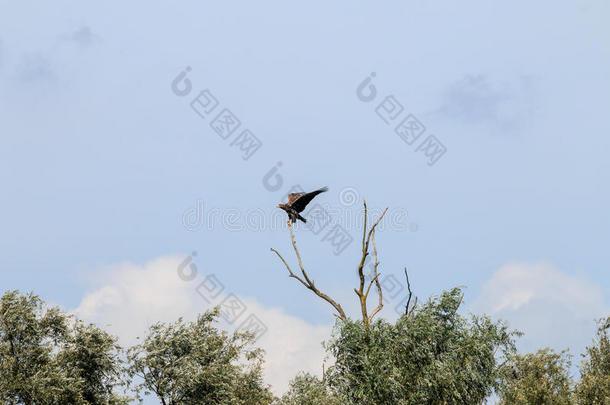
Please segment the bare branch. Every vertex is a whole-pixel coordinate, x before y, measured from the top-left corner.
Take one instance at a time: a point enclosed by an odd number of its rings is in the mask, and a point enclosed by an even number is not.
[[[323,361],[322,368],[322,381],[324,382],[326,381],[325,366],[324,362]]]
[[[360,303],[363,322],[365,327],[368,327],[368,317],[366,303],[366,298],[363,291],[365,283],[365,277],[363,269],[365,260],[368,253],[368,244],[366,238],[368,215],[368,211],[366,201],[367,200],[363,199],[364,211],[364,223],[363,227],[362,248],[362,257],[360,263],[358,267],[358,275],[360,280],[358,289],[354,289],[359,299]]]
[[[378,258],[378,254],[375,239],[375,232],[373,229],[372,237],[372,241],[373,245],[375,262],[374,263],[374,272],[375,276],[371,283],[374,279],[377,289],[378,295],[378,305],[372,312],[369,317],[369,324],[373,318],[383,307],[383,298],[381,285],[379,281],[379,274],[377,270],[379,263]],[[368,289],[367,291],[367,298],[368,296]],[[370,284],[369,287],[370,289]]]
[[[289,219],[288,224],[290,232],[292,244],[298,260],[299,265],[303,278],[300,277],[293,273],[290,267],[286,261],[276,249],[272,248],[270,249],[282,260],[288,271],[290,277],[295,278],[301,282],[304,286],[329,303],[335,308],[339,315],[339,318],[343,320],[347,320],[346,315],[340,304],[339,304],[326,294],[318,290],[313,281],[309,277],[303,265],[301,257],[297,247],[296,242],[292,228],[292,224]]]
[[[363,271],[364,264],[366,257],[368,254],[366,240],[367,225],[368,215],[368,211],[366,201],[367,200],[363,199],[364,211],[364,223],[363,227],[362,248],[362,256],[361,261],[358,268],[358,273],[360,281],[360,286],[357,292],[358,295],[361,296],[365,281],[365,277]]]
[[[412,292],[410,282],[408,275],[407,268],[405,267],[404,271],[406,279],[408,291],[409,294],[405,308],[405,315],[408,316],[412,313],[417,305],[417,296],[415,299],[413,307],[411,309],[409,308],[411,299],[412,297]]]
[[[308,283],[313,286],[314,284],[308,277],[308,276],[304,268],[300,254],[297,247],[295,238],[292,226],[292,222],[288,219],[288,225],[290,233],[292,244],[297,257],[299,266],[303,275]]]
[[[386,207],[380,216],[374,224],[369,231],[367,236],[367,222],[368,212],[367,207],[366,200],[363,199],[364,209],[364,224],[362,244],[362,255],[360,263],[358,267],[358,272],[360,279],[360,291],[362,292],[364,285],[364,278],[363,269],[366,258],[368,254],[369,245],[371,237],[376,227],[384,217],[389,207]]]
[[[409,294],[407,302],[405,308],[405,314],[408,314],[409,310],[409,307],[412,296],[412,292],[408,275],[407,269],[405,266],[404,271],[407,283],[408,290]]]
[[[370,281],[368,286],[366,290],[365,297],[368,297],[370,290],[371,287],[374,282],[377,281],[378,277],[381,274],[376,274],[374,278]]]
[[[370,319],[367,308],[367,304],[368,288],[366,295],[364,291],[365,281],[364,268],[365,260],[369,253],[369,246],[371,238],[374,233],[376,227],[380,222],[388,210],[387,206],[367,234],[368,212],[367,204],[365,199],[363,199],[364,211],[364,222],[362,244],[362,256],[358,268],[358,274],[360,281],[359,288],[355,291],[359,298],[364,326],[368,327],[370,323]],[[380,285],[377,278],[376,283],[380,290]],[[379,311],[381,309],[376,309],[375,313]]]
[[[407,315],[407,316],[411,316],[414,311],[417,307],[418,302],[418,298],[416,295],[414,302],[414,303],[411,309]]]
[[[272,248],[270,250],[274,252],[282,261],[286,267],[289,273],[289,277],[295,278],[305,285],[309,289],[309,285],[302,279],[298,276],[293,273],[288,264],[286,261],[276,249]]]

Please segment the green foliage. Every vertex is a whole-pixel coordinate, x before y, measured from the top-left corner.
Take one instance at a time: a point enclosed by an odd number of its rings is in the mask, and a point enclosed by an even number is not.
[[[581,368],[581,379],[574,390],[578,405],[610,405],[610,339],[609,335],[610,325],[610,317],[601,321],[598,329],[596,342],[591,346],[587,347],[583,362]]]
[[[158,323],[152,326],[141,343],[129,349],[124,359],[115,338],[99,328],[74,319],[57,308],[49,307],[36,295],[9,291],[0,298],[0,405],[125,405],[131,400],[116,393],[117,388],[131,383],[137,394],[154,393],[164,405],[192,404],[257,405],[414,405],[482,404],[494,389],[500,396],[500,405],[610,405],[610,317],[601,322],[595,340],[583,356],[580,382],[572,382],[569,375],[570,358],[567,352],[556,353],[549,349],[523,355],[516,354],[514,344],[516,333],[484,316],[465,317],[458,314],[462,299],[461,290],[454,289],[431,299],[409,315],[403,315],[393,324],[380,319],[366,328],[361,321],[338,321],[331,339],[326,344],[327,350],[336,360],[323,381],[309,374],[296,375],[285,395],[275,399],[262,379],[263,352],[253,347],[253,335],[246,333],[227,333],[212,326],[219,314],[218,308],[200,315],[195,322]]]
[[[307,373],[303,373],[298,375],[291,381],[289,389],[278,401],[274,402],[274,405],[341,405],[341,401],[334,395],[330,393],[324,382],[312,375]]]
[[[568,372],[570,365],[570,358],[566,351],[556,353],[547,348],[523,355],[513,354],[502,367],[502,384],[499,391],[502,405],[565,405],[572,404],[570,382]]]
[[[429,301],[409,316],[401,316],[394,325],[382,320],[375,322],[367,330],[361,322],[348,321],[338,323],[332,339],[327,344],[327,349],[336,359],[336,364],[329,369],[328,378],[330,386],[347,399],[348,404],[368,405],[447,404],[478,404],[496,387],[499,376],[496,353],[508,354],[514,352],[513,332],[509,332],[502,323],[494,323],[487,317],[472,317],[467,319],[457,313],[462,297],[461,289],[453,289]]]
[[[143,380],[134,387],[138,393],[154,393],[164,405],[191,404],[262,405],[271,403],[273,398],[268,388],[262,384],[262,352],[258,349],[248,350],[253,342],[253,335],[246,333],[235,333],[230,336],[225,332],[220,332],[211,325],[219,313],[217,308],[200,315],[195,322],[185,322],[181,319],[171,324],[158,323],[150,327],[144,342],[129,349],[128,354],[130,377],[138,376]]]
[[[33,294],[21,295],[16,291],[7,291],[0,300],[0,402],[7,404],[45,405],[82,404],[125,404],[128,400],[115,394],[112,389],[120,383],[120,362],[118,356],[118,348],[113,337],[92,325],[85,326],[80,322],[72,322],[72,318],[56,308],[46,308],[41,299]]]
[[[77,321],[71,334],[66,337],[65,343],[62,351],[58,353],[57,360],[66,369],[71,370],[71,375],[83,382],[82,387],[82,396],[86,403],[94,405],[128,403],[127,399],[113,395],[109,395],[112,386],[111,382],[117,383],[122,378],[121,362],[119,356],[120,347],[116,343],[116,339],[93,325],[85,325],[81,321]]]

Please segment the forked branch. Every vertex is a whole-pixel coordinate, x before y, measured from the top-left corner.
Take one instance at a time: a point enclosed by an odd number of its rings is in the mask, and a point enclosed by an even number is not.
[[[281,259],[289,273],[289,277],[295,278],[302,283],[305,287],[313,292],[321,298],[331,304],[338,313],[339,318],[343,320],[347,320],[346,314],[339,303],[338,303],[329,296],[318,289],[315,285],[314,281],[310,279],[304,267],[295,239],[291,221],[289,219],[288,223],[292,244],[297,257],[302,276],[296,275],[291,269],[289,265],[279,252],[273,248],[270,249]]]
[[[378,305],[372,312],[369,317],[369,325],[375,315],[383,308],[383,299],[382,288],[379,279],[379,274],[377,270],[379,263],[378,258],[378,254],[375,239],[375,231],[372,234],[372,240],[374,252],[374,259],[375,257],[374,266],[374,277],[371,281],[367,290],[366,297],[364,298],[368,298],[368,293],[373,282],[374,281],[376,285],[378,294]]]
[[[377,267],[379,263],[378,260],[376,246],[374,240],[374,234],[377,226],[386,214],[388,208],[387,206],[377,220],[370,229],[367,229],[368,217],[368,210],[366,200],[363,199],[364,211],[364,222],[362,242],[362,256],[358,268],[358,275],[360,281],[359,288],[354,290],[358,297],[360,302],[362,317],[365,327],[368,328],[371,320],[374,315],[381,310],[383,306],[382,302],[381,287],[378,278]],[[372,237],[375,250],[374,276],[365,293],[365,283],[364,266],[366,258],[369,254],[369,245]],[[380,297],[380,303],[381,307],[378,305],[371,315],[368,314],[367,303],[368,293],[373,282],[375,282],[378,289],[378,293]]]

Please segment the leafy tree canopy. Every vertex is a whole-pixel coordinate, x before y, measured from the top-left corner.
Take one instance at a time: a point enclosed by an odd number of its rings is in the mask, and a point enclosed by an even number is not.
[[[610,325],[610,316],[604,320],[600,320],[596,338],[593,345],[587,347],[581,368],[581,379],[576,388],[576,397],[579,405],[592,405],[601,404],[606,405],[610,404],[610,339],[609,335]]]
[[[398,319],[394,325],[381,319],[366,328],[362,322],[349,321],[337,323],[333,337],[327,344],[327,349],[336,359],[336,364],[329,369],[328,377],[329,385],[345,398],[348,404],[387,405],[455,404],[459,403],[478,404],[496,388],[499,376],[497,354],[508,355],[514,352],[514,337],[517,333],[508,331],[504,324],[492,322],[489,318],[473,316],[467,319],[457,313],[462,300],[461,289],[454,289],[429,300],[415,311]]]
[[[114,388],[121,385],[121,366],[116,339],[104,331],[92,325],[85,325],[64,313],[58,308],[45,306],[41,299],[32,293],[23,296],[17,291],[7,291],[0,300],[0,402],[7,404],[45,405],[84,404],[127,404],[129,399],[115,394]]]
[[[251,349],[254,337],[248,333],[236,333],[230,335],[213,327],[213,323],[219,314],[218,308],[200,315],[194,322],[185,322],[181,319],[170,324],[158,323],[151,326],[143,342],[129,349],[129,376],[142,379],[135,387],[138,393],[154,393],[164,405],[192,404],[263,405],[270,404],[273,398],[269,388],[262,383],[262,351],[258,349]]]
[[[570,381],[568,373],[570,365],[570,358],[566,351],[555,353],[552,349],[545,348],[536,352],[523,355],[517,354],[511,355],[502,368],[502,383],[499,391],[502,405],[524,404],[539,405],[567,405],[572,403]]]
[[[330,392],[324,381],[308,373],[301,373],[296,376],[290,384],[289,390],[278,400],[273,405],[318,405],[322,404],[327,405],[343,405],[338,397]]]

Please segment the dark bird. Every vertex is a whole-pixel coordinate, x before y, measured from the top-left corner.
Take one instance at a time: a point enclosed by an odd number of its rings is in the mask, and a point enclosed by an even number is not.
[[[277,207],[283,209],[287,213],[289,218],[292,223],[295,223],[298,219],[305,223],[306,219],[301,216],[300,214],[305,208],[310,201],[317,195],[328,190],[327,186],[322,188],[308,193],[300,192],[302,193],[292,193],[288,194],[288,202],[284,204],[278,204]]]

